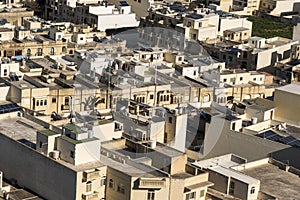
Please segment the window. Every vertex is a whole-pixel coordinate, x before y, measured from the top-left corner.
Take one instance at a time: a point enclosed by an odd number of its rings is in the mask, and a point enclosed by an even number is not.
[[[235,183],[231,181],[230,184],[229,189],[229,193],[230,195],[234,195],[234,193]]]
[[[54,55],[54,48],[52,46],[50,49],[50,55]]]
[[[62,47],[62,51],[64,54],[67,50],[65,46]]]
[[[56,98],[54,96],[52,99],[52,103],[56,103]]]
[[[150,99],[153,99],[154,97],[154,95],[152,93],[150,96]]]
[[[197,193],[193,192],[190,192],[192,193],[187,193],[186,196],[186,200],[194,199],[196,195],[195,194]]]
[[[154,200],[155,198],[155,191],[153,190],[148,190],[147,199],[148,200]]]
[[[43,142],[40,141],[39,146],[41,148],[42,148]]]
[[[42,56],[42,48],[38,48],[37,50],[37,54],[38,56]]]
[[[169,117],[169,123],[172,123],[172,117]]]
[[[125,194],[123,193],[125,193],[125,189],[123,184],[118,184],[117,191],[118,192]]]
[[[250,194],[254,194],[255,192],[255,187],[251,187]]]
[[[31,56],[31,49],[27,49],[27,56]]]
[[[240,77],[240,81],[244,80],[243,79],[243,77]]]
[[[83,37],[81,37],[80,40],[83,40]]]
[[[225,78],[224,77],[223,82],[227,82],[227,79]]]
[[[86,184],[86,192],[91,192],[92,190],[92,182],[90,181],[89,180]]]
[[[106,185],[106,176],[103,176],[100,181],[100,186],[102,186]]]
[[[39,106],[40,104],[38,99],[36,102],[36,106]]]
[[[69,105],[70,101],[70,98],[69,97],[65,97],[64,101],[64,105]]]
[[[200,193],[200,197],[204,197],[205,195],[205,190],[201,190]]]
[[[43,100],[40,100],[40,106],[43,106]]]
[[[256,81],[256,78],[253,78],[253,81]]]
[[[73,158],[75,157],[74,151],[70,151],[70,157]]]
[[[44,100],[44,106],[48,105],[47,104],[47,100]]]
[[[112,179],[110,179],[109,182],[109,186],[110,188],[114,188],[114,184]]]
[[[8,72],[7,69],[4,69],[4,74],[2,75],[7,76]]]

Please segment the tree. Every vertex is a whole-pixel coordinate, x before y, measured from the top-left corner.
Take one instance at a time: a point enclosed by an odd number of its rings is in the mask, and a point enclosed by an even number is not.
[[[101,103],[105,103],[105,99],[100,97],[92,96],[90,96],[84,100],[86,101],[81,103],[84,104],[84,110],[93,110]]]

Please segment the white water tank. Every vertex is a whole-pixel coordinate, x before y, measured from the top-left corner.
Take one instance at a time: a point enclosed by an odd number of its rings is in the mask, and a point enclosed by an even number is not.
[[[156,140],[151,140],[150,142],[150,146],[152,149],[156,148],[156,144],[157,144]]]
[[[251,123],[254,125],[255,124],[257,124],[258,120],[258,118],[256,117],[252,117],[251,119]]]
[[[88,138],[93,138],[94,136],[94,134],[92,130],[91,130],[86,131],[88,132]]]

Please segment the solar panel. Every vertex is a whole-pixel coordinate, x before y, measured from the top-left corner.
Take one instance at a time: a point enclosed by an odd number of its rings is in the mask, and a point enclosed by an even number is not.
[[[17,104],[13,103],[12,104],[8,104],[0,105],[0,114],[3,114],[13,112],[20,111],[22,110],[21,107],[20,108]]]
[[[297,140],[298,139],[292,136],[287,136],[287,137],[280,139],[280,143],[281,142],[285,144],[288,144],[292,142]]]
[[[266,139],[268,139],[274,141],[280,141],[283,137],[277,134],[272,136],[271,136]]]
[[[300,147],[300,140],[296,140],[290,143],[289,144],[289,145],[297,147]]]

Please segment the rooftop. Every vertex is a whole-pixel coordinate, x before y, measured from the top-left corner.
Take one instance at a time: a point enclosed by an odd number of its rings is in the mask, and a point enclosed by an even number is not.
[[[290,93],[297,95],[300,95],[300,84],[291,84],[281,87],[277,88],[276,90],[277,90]]]
[[[0,132],[5,135],[25,144],[31,147],[35,146],[36,140],[36,134],[37,130],[42,130],[46,129],[42,126],[38,124],[23,117],[12,117],[14,118],[9,118],[1,120],[0,123]]]
[[[237,171],[236,171],[232,169],[227,168],[220,166],[215,166],[208,169],[210,170],[218,173],[235,179],[245,183],[251,184],[255,184],[260,181],[259,180],[251,177],[251,175],[246,175]]]
[[[299,176],[293,174],[280,169],[278,167],[271,164],[265,164],[245,170],[242,171],[242,172],[252,177],[259,179],[261,182],[260,191],[264,192],[273,196],[275,196],[279,199],[297,199],[300,195],[300,180]]]
[[[98,140],[100,139],[94,137],[93,138],[89,138],[81,140],[76,140],[71,138],[64,135],[61,136],[62,139],[67,141],[73,144],[78,144],[85,143]]]

